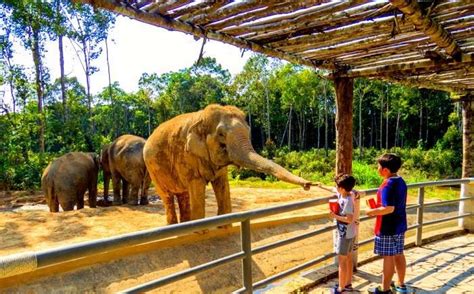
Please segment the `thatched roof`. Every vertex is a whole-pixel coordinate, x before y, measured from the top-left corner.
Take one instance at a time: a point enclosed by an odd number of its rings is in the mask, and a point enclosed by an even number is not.
[[[414,86],[463,93],[472,92],[474,88],[474,1],[424,1],[402,0],[380,1],[327,1],[305,0],[262,1],[252,0],[246,1],[204,0],[198,1],[178,0],[75,0],[113,11],[140,21],[171,30],[184,32],[196,36],[220,41],[292,62],[317,68],[331,70],[333,76],[366,77],[398,82]]]

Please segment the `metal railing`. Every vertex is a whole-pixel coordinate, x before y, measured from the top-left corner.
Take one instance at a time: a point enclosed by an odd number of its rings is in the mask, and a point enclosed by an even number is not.
[[[251,248],[251,234],[250,221],[268,216],[327,203],[334,195],[272,207],[228,214],[133,233],[103,239],[80,243],[64,247],[37,252],[23,253],[4,257],[0,257],[0,278],[34,270],[69,260],[117,249],[152,241],[156,241],[174,236],[180,236],[193,232],[233,223],[240,222],[241,244],[241,251],[226,256],[128,289],[122,291],[126,293],[136,293],[150,290],[219,266],[238,260],[242,260],[242,271],[243,287],[235,293],[251,293],[254,288],[259,288],[287,276],[313,266],[334,257],[335,253],[329,253],[254,283],[252,276],[252,255],[263,252],[333,230],[336,225],[329,225],[316,230],[255,248]],[[409,189],[418,188],[418,203],[407,207],[407,209],[417,209],[417,224],[408,227],[408,230],[416,229],[416,246],[421,245],[422,239],[422,230],[423,226],[471,216],[473,213],[466,213],[427,222],[423,222],[423,213],[425,207],[457,202],[474,199],[474,197],[462,197],[458,199],[424,204],[424,191],[426,187],[468,184],[474,182],[474,178],[461,179],[419,183],[407,185]],[[359,191],[366,195],[376,195],[377,189]],[[359,246],[372,242],[374,238],[358,242]],[[365,216],[360,218],[360,222],[368,220],[374,217]],[[34,266],[24,266],[25,260]],[[21,270],[16,269],[23,266]]]

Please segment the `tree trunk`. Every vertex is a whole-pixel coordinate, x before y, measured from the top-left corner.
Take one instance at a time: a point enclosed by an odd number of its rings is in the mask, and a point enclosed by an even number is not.
[[[400,114],[400,107],[398,107],[397,116],[396,124],[395,137],[395,141],[394,145],[397,146],[399,146],[399,130]]]
[[[321,111],[319,106],[318,104],[317,121],[317,148],[319,149],[321,145],[320,146],[321,128],[321,116],[320,111]]]
[[[40,153],[44,153],[45,149],[45,145],[44,134],[45,130],[43,112],[43,94],[42,65],[39,40],[39,31],[32,29],[33,34],[32,37],[32,42],[33,44],[32,49],[33,59],[35,67],[35,78],[36,82],[35,83],[37,96],[38,106],[38,117],[39,117],[38,121],[39,129],[39,147]]]
[[[66,122],[68,114],[67,107],[66,87],[65,82],[64,56],[63,39],[63,34],[59,32],[58,37],[58,44],[59,56],[60,74],[61,94],[63,106],[63,121]],[[56,12],[58,16],[61,15],[61,2],[62,1],[58,0],[56,2]],[[58,27],[62,24],[58,23]]]
[[[63,37],[64,36],[60,35],[58,37],[59,56],[60,66],[60,76],[61,92],[63,107],[64,114],[63,115],[64,122],[66,122],[68,117],[67,102],[66,90],[65,79],[64,58]]]
[[[326,93],[326,88],[324,85],[324,102],[325,120],[325,153],[327,157],[329,152],[328,147],[328,129],[329,125],[328,120],[328,109]]]
[[[108,84],[109,96],[111,103],[111,108],[114,109],[114,100],[112,88],[111,79],[111,71],[109,57],[108,42],[108,38],[105,39],[106,54],[106,58],[108,74]],[[118,131],[117,129],[114,125],[113,128],[114,137],[118,137]],[[112,117],[113,121],[116,121],[116,115],[115,111],[112,111]],[[150,135],[150,129],[147,134]]]
[[[14,90],[15,90],[14,84],[13,81],[11,74],[13,73],[13,69],[10,58],[9,54],[7,52],[6,56],[6,60],[9,72],[10,72],[10,75],[8,83],[9,85],[12,102],[12,108],[14,114],[16,111],[16,98]]]
[[[359,155],[361,159],[363,157],[362,134],[362,102],[364,95],[361,95],[359,99],[359,111],[358,115],[359,123],[359,143],[358,141],[359,149]]]
[[[289,118],[288,127],[288,149],[291,150],[291,137],[292,131],[291,133],[292,127],[292,106],[290,106]]]
[[[380,143],[379,148],[382,149],[383,147],[383,111],[384,107],[383,99],[384,101],[383,94],[381,98],[380,115],[380,128],[379,141]]]
[[[267,140],[270,140],[271,138],[271,133],[270,116],[270,106],[269,102],[268,85],[268,81],[266,80],[265,86],[266,104],[267,111],[266,115],[267,121]]]
[[[423,104],[421,100],[420,101],[419,121],[419,141],[422,141],[422,133],[423,117]]]
[[[345,78],[337,78],[334,80],[336,92],[336,120],[335,124],[336,132],[336,174],[343,173],[352,174],[352,156],[353,146],[352,142],[353,126],[353,79]]]

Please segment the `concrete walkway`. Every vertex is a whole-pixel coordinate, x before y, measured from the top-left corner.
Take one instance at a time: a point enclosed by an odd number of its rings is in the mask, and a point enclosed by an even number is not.
[[[406,284],[418,294],[431,293],[474,293],[474,234],[469,234],[456,237],[427,244],[420,247],[415,247],[405,251],[407,262]],[[382,260],[380,259],[361,266],[358,270],[353,279],[353,283],[355,290],[351,293],[367,293],[367,289],[377,286],[380,282],[382,273]],[[329,293],[331,288],[337,281],[337,279],[333,279],[312,289],[308,293]]]

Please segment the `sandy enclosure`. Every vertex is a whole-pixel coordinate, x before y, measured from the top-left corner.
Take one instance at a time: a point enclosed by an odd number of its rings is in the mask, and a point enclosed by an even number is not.
[[[41,194],[19,192],[1,197],[0,208],[0,256],[30,250],[40,250],[142,230],[164,226],[166,217],[161,203],[152,191],[152,203],[147,206],[115,206],[92,209],[87,207],[78,211],[64,212],[53,214],[49,212]],[[114,293],[217,258],[240,251],[240,237],[238,233],[205,240],[162,248],[141,253],[118,257],[111,261],[99,263],[11,285],[1,290],[7,293],[25,292],[44,293],[92,292],[101,293]],[[256,281],[305,262],[322,254],[332,251],[332,233],[327,233],[258,254],[253,257],[253,277]],[[252,248],[258,247],[320,228],[330,223],[329,219],[321,215],[328,211],[327,204],[262,219],[258,222],[268,222],[270,226],[257,228],[252,231]],[[158,293],[228,293],[241,287],[241,265],[237,261],[165,286],[154,291]],[[233,212],[272,206],[329,195],[327,191],[316,188],[307,191],[296,189],[231,188]],[[439,208],[435,208],[425,214],[425,218],[438,218],[457,211],[456,206]],[[211,189],[206,191],[206,216],[216,215],[217,209],[215,198]],[[372,235],[373,220],[361,224],[361,239],[366,239]],[[410,223],[415,221],[415,210],[409,215]],[[281,225],[272,225],[273,221],[286,219]]]

